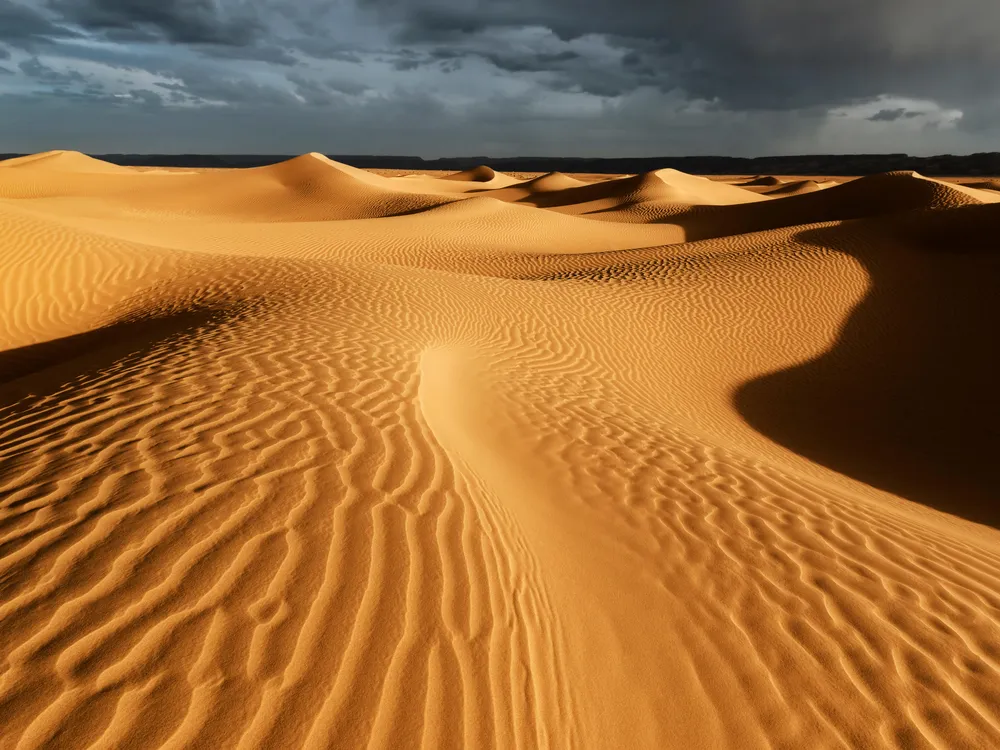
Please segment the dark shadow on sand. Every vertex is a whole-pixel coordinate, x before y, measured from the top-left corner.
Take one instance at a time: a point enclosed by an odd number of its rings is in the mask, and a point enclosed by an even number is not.
[[[6,409],[24,400],[29,402],[55,392],[60,388],[92,373],[98,372],[124,359],[140,357],[157,344],[174,335],[192,330],[219,318],[226,313],[218,310],[203,309],[184,311],[109,324],[91,331],[0,352],[0,409]],[[9,410],[4,416],[12,416]]]
[[[832,349],[810,362],[748,382],[733,396],[737,409],[755,429],[803,456],[863,482],[942,511],[1000,528],[1000,383],[997,379],[1000,339],[1000,204],[959,208],[803,231],[797,239],[848,254],[864,265],[873,285],[865,299],[852,311]]]

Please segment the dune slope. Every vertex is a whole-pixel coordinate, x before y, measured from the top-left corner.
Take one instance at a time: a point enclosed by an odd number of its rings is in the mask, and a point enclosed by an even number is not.
[[[1000,542],[993,463],[1000,410],[989,364],[997,310],[999,208],[989,192],[894,174],[774,199],[671,171],[584,186],[558,174],[523,183],[480,171],[470,179],[384,178],[309,155],[261,170],[181,174],[105,173],[73,157],[55,178],[44,157],[0,169],[0,748],[96,747],[377,748],[648,748],[993,747],[1000,744]]]

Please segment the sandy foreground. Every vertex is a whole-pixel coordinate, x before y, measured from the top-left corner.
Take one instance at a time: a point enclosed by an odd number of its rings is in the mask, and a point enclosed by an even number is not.
[[[1000,496],[997,487],[1000,410],[995,364],[1000,303],[1000,182],[968,187],[896,172],[851,181],[700,178],[669,170],[602,181],[556,174],[523,180],[482,169],[455,177],[374,175],[311,154],[271,167],[233,171],[134,170],[59,151],[0,164],[0,748],[836,748],[1000,747]]]

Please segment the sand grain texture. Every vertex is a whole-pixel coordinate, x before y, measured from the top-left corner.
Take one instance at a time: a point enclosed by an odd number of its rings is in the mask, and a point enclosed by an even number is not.
[[[523,181],[482,167],[454,178],[378,176],[311,154],[271,167],[238,171],[147,172],[111,166],[68,151],[0,164],[0,748],[603,748],[991,748],[1000,746],[1000,539],[995,470],[1000,404],[990,365],[998,313],[1000,194],[899,173],[831,185],[757,181],[770,195],[669,170],[590,183],[557,173]]]

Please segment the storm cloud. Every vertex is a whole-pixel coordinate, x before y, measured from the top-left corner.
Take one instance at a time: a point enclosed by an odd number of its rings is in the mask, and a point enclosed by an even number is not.
[[[621,51],[625,73],[620,79],[623,90],[647,84],[682,89],[693,97],[714,100],[741,109],[776,109],[831,104],[888,93],[905,96],[964,97],[985,87],[994,92],[999,84],[994,73],[1000,63],[1000,5],[992,0],[965,0],[947,5],[933,0],[845,0],[835,3],[812,0],[702,0],[696,3],[667,2],[651,3],[646,0],[512,0],[500,3],[478,3],[465,0],[362,0],[363,5],[396,30],[397,38],[411,44],[447,44],[453,48],[464,41],[475,49],[481,36],[503,29],[543,28],[567,42],[591,36],[603,37]],[[585,72],[581,71],[581,86],[585,86]]]
[[[990,150],[1000,133],[995,114],[1000,107],[1000,6],[993,0],[967,0],[949,5],[929,0],[844,0],[838,3],[783,0],[704,0],[694,3],[635,0],[363,0],[159,0],[0,0],[0,57],[11,74],[0,79],[0,96],[18,113],[0,122],[1,150],[29,150],[44,145],[26,124],[63,106],[99,119],[101,107],[81,107],[81,99],[118,102],[107,120],[124,123],[122,108],[157,109],[185,133],[184,151],[208,150],[217,140],[214,131],[197,135],[195,123],[300,122],[258,133],[256,150],[446,154],[463,149],[500,155],[554,152],[587,155],[632,155],[702,153],[753,154],[843,150],[928,152]],[[64,146],[103,150],[97,121],[87,137],[67,131]],[[439,118],[435,127],[414,127],[413,110]],[[174,140],[150,126],[150,146]]]
[[[64,21],[92,31],[105,33],[123,40],[147,40],[161,38],[172,43],[215,44],[234,46],[246,46],[264,33],[264,23],[252,6],[244,3],[219,3],[212,0],[114,0],[50,0],[47,6]]]

